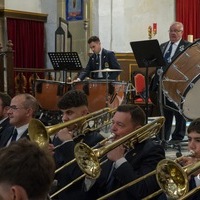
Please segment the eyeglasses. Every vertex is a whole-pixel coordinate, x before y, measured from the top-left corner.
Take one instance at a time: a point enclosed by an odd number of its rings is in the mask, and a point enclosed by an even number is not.
[[[178,33],[184,31],[182,30],[169,30],[168,32],[172,33],[173,32]]]
[[[14,105],[10,106],[9,105],[9,109],[14,110],[25,109],[25,107],[18,107]]]

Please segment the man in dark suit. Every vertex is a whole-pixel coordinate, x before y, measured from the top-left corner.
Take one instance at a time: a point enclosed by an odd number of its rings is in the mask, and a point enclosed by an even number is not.
[[[93,52],[93,53],[90,57],[88,63],[86,67],[79,75],[77,80],[80,81],[84,80],[87,77],[89,77],[93,79],[106,79],[106,73],[104,72],[98,72],[92,73],[92,71],[97,70],[102,70],[106,68],[120,70],[121,68],[117,60],[113,51],[110,51],[105,49],[101,47],[101,43],[99,38],[97,36],[93,36],[88,39],[88,43],[90,48]],[[121,73],[118,71],[114,72],[109,72],[108,75],[108,79],[112,80],[116,80],[118,76]]]
[[[190,43],[182,39],[183,32],[184,28],[182,23],[178,22],[173,22],[169,29],[169,41],[164,43],[160,45],[166,64],[166,65],[162,67],[163,73],[164,74],[170,66],[171,62],[187,48],[190,44]],[[170,143],[175,143],[180,141],[184,139],[185,134],[186,130],[186,122],[182,115],[179,112],[172,110],[177,108],[172,101],[171,103],[165,96],[163,98],[166,103],[165,104],[163,109],[164,115],[166,119],[165,124],[165,138],[162,138],[166,140],[166,141],[169,140],[170,136],[171,135],[171,139]],[[159,78],[157,71],[158,72],[159,68],[158,68],[155,74],[155,75],[152,86],[149,90],[158,92]],[[174,132],[171,134],[172,125],[173,120],[173,116],[175,116],[176,123]]]
[[[88,196],[87,199],[96,199],[101,196],[106,194],[140,177],[141,177],[155,169],[159,161],[165,158],[165,154],[164,150],[162,146],[153,142],[150,138],[145,141],[140,143],[135,143],[133,148],[125,149],[123,145],[121,145],[114,149],[110,151],[107,155],[108,161],[103,164],[100,176],[95,182],[91,179],[86,178],[85,183],[85,188],[88,192],[87,193]],[[145,115],[143,111],[139,106],[128,104],[118,106],[117,110],[112,119],[112,124],[111,131],[115,136],[114,140],[117,140],[141,127],[145,124]],[[115,200],[121,199],[126,200],[132,199],[139,200],[158,190],[159,188],[155,176],[152,176],[120,192],[109,198]]]
[[[81,141],[81,140],[90,146],[93,146],[105,138],[97,131],[92,131],[88,132],[83,135],[77,136],[77,126],[80,126],[82,122],[74,124],[60,130],[55,136],[53,140],[53,145],[55,146],[50,145],[51,150],[56,146],[61,145],[59,148],[55,149],[54,157],[56,162],[57,168],[61,167],[68,162],[74,159],[74,148],[76,143]],[[88,103],[86,94],[82,91],[78,90],[70,90],[61,98],[58,104],[58,108],[62,111],[63,115],[62,118],[63,122],[67,122],[78,118],[84,116],[88,115]],[[83,174],[75,161],[74,163],[57,173],[55,177],[58,183],[58,189],[62,188]],[[52,199],[66,200],[67,199],[74,199],[79,200],[77,199],[85,200],[85,194],[82,190],[83,179],[63,191]]]
[[[2,133],[4,129],[8,128],[10,125],[8,116],[7,112],[9,108],[11,100],[11,98],[8,94],[0,92],[0,139],[1,137],[1,133]]]
[[[20,138],[27,137],[28,130],[28,126],[30,121],[35,115],[38,109],[38,105],[37,101],[32,95],[28,94],[19,94],[12,98],[9,108],[8,112],[9,121],[12,126],[4,130],[1,135],[0,143],[0,147],[4,147],[9,145],[12,141],[16,141],[20,139]]]

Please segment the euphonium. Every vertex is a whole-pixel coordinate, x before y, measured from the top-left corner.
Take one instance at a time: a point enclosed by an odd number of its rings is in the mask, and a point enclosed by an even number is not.
[[[76,144],[74,152],[75,154],[76,160],[81,170],[88,176],[92,178],[97,178],[100,174],[101,169],[100,168],[99,158],[103,156],[110,151],[118,146],[122,144],[129,147],[130,148],[136,143],[140,143],[158,133],[160,129],[164,123],[164,117],[158,117],[158,118],[142,127],[114,142],[106,146],[102,147],[98,149],[92,149],[84,143],[80,143]]]
[[[59,130],[69,126],[74,125],[76,126],[76,133],[77,131],[76,137],[78,137],[80,133],[81,134],[85,134],[86,132],[96,130],[102,128],[102,127],[107,125],[110,123],[110,119],[115,111],[116,109],[105,108],[100,110],[86,115],[73,120],[72,120],[62,123],[55,125],[45,127],[42,122],[36,119],[32,119],[29,124],[28,131],[31,142],[32,141],[36,142],[39,146],[43,146],[47,145],[49,141],[49,137],[59,131]],[[90,122],[92,122],[92,126],[91,124]]]

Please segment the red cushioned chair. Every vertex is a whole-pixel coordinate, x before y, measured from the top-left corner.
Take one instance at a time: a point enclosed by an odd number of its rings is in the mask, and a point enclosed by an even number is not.
[[[139,103],[144,104],[145,102],[146,90],[145,92],[146,86],[145,81],[145,77],[142,73],[138,72],[134,74],[133,75],[133,81],[135,88],[136,91],[135,92],[134,103],[137,103],[135,104]],[[150,103],[152,103],[149,97],[148,99],[148,103],[152,104]]]

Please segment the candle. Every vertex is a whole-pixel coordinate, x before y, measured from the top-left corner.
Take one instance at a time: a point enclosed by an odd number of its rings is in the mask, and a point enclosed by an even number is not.
[[[157,33],[157,23],[153,23],[153,34],[156,35]]]
[[[188,35],[187,38],[188,41],[192,43],[193,41],[193,35]]]

